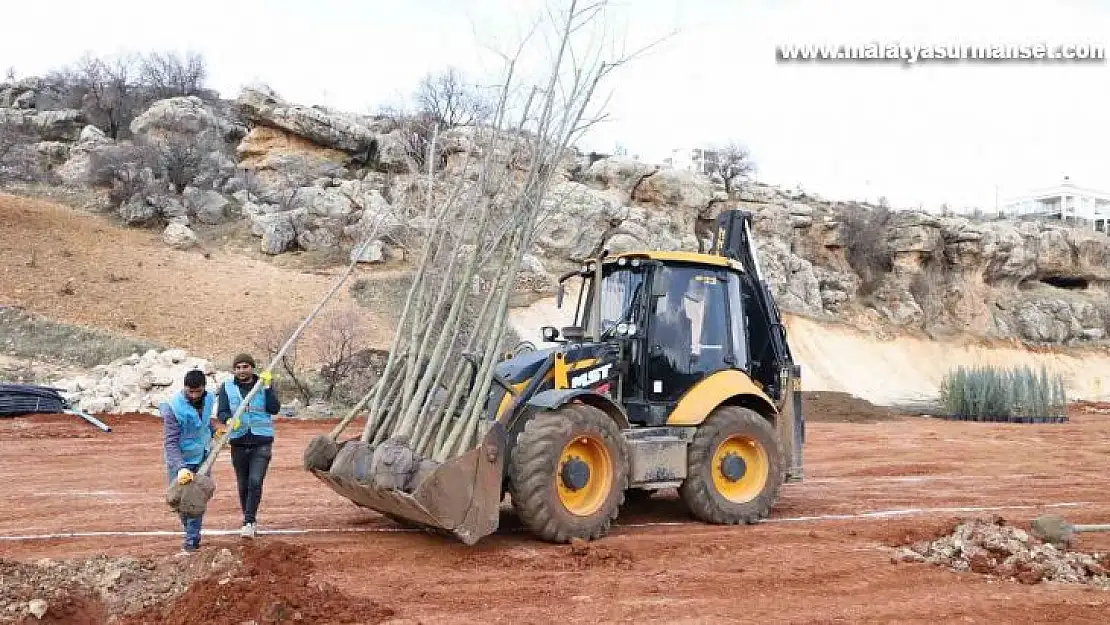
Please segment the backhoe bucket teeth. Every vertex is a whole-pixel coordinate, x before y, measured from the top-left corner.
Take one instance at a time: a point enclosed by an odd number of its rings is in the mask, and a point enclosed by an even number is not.
[[[358,505],[415,525],[452,534],[469,546],[498,529],[503,468],[506,451],[506,438],[503,426],[495,422],[478,447],[445,462],[427,474],[411,493],[400,490],[369,485],[343,477],[332,475],[329,471],[311,470],[313,474],[340,495]]]

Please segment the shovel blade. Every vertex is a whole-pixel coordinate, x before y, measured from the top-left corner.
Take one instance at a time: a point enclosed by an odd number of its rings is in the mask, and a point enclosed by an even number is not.
[[[311,472],[338,494],[358,505],[417,526],[450,533],[467,545],[476,544],[481,538],[494,532],[498,526],[502,488],[502,476],[505,454],[505,432],[501,424],[494,424],[478,447],[445,462],[429,473],[411,493],[400,490],[367,485],[354,480],[315,469]]]

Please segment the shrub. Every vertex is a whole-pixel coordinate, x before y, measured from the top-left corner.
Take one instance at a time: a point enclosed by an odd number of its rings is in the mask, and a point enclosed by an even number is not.
[[[100,147],[90,153],[89,182],[95,186],[107,185],[111,187],[110,198],[113,207],[117,207],[136,195],[150,192],[154,184],[154,170],[158,165],[158,156],[150,147],[127,144],[120,144]]]
[[[913,278],[909,286],[909,290],[914,299],[922,309],[924,317],[923,322],[926,327],[941,323],[945,313],[946,281],[946,269],[943,251],[938,248],[925,258],[921,272]]]
[[[940,392],[941,405],[948,414],[976,417],[1065,417],[1067,403],[1063,377],[1058,374],[1051,377],[1043,366],[1037,374],[1028,366],[1007,369],[991,366],[966,368],[961,366],[949,372],[941,383]]]
[[[874,292],[884,275],[892,270],[893,266],[892,258],[886,238],[887,227],[891,217],[889,209],[883,208],[873,209],[854,207],[845,210],[840,221],[848,263],[861,278],[860,295],[867,295]]]

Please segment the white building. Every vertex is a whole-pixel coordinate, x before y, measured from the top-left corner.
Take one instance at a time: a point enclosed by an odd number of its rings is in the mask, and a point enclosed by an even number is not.
[[[1033,191],[1023,196],[1008,199],[1000,205],[1000,212],[1004,215],[1012,217],[1034,217],[1054,219],[1078,225],[1088,225],[1097,231],[1110,234],[1110,228],[1107,223],[1110,219],[1110,193],[1077,186],[1066,175],[1062,182],[1055,186]]]
[[[662,159],[662,164],[671,168],[705,174],[709,174],[718,160],[718,152],[713,150],[698,148],[677,148],[671,150],[667,156]]]

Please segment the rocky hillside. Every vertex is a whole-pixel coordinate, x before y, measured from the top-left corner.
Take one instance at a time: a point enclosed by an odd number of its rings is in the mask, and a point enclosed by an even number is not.
[[[711,221],[723,208],[738,207],[754,212],[762,265],[785,311],[843,321],[878,331],[962,332],[1041,343],[1068,344],[1102,341],[1110,323],[1106,286],[1110,276],[1110,237],[1051,224],[982,221],[884,209],[860,203],[837,203],[752,182],[730,197],[722,186],[705,177],[619,157],[570,154],[548,199],[550,209],[517,287],[526,296],[549,294],[554,275],[596,252],[603,242],[613,253],[638,248],[697,250]],[[114,140],[76,109],[42,110],[34,79],[0,85],[0,132],[15,138],[24,160],[0,162],[0,179],[20,181],[30,169],[49,184],[97,190],[102,198],[98,208],[135,227],[160,228],[166,245],[189,250],[214,227],[240,226],[255,236],[260,253],[274,255],[311,251],[336,251],[349,256],[370,222],[383,215],[387,225],[359,260],[404,268],[427,225],[423,150],[414,148],[412,128],[398,117],[361,115],[287,102],[266,86],[246,87],[234,101],[188,96],[157,100],[130,123],[128,139]],[[486,155],[467,126],[441,131],[433,155],[439,172],[432,199],[445,198],[455,185],[473,183],[469,164]],[[528,141],[521,136],[512,149],[492,155],[497,162],[513,169]]]

